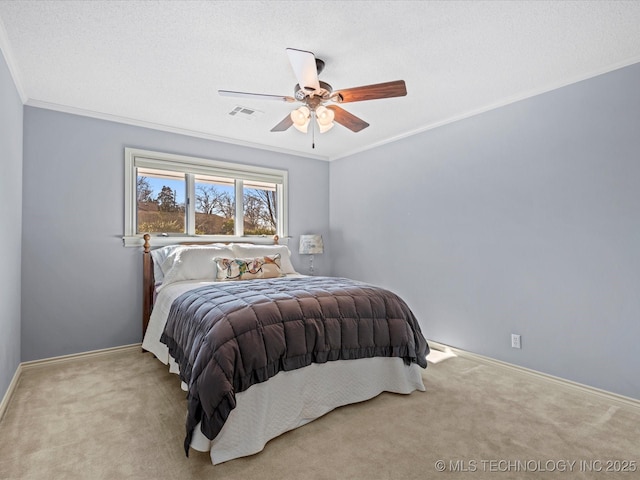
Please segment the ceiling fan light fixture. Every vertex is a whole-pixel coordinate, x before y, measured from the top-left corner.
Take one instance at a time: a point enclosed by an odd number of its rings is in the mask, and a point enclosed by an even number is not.
[[[303,133],[307,133],[308,126],[310,119],[310,112],[309,108],[305,106],[302,106],[297,109],[293,110],[290,115],[294,127]]]
[[[307,133],[308,129],[309,121],[308,119],[304,124],[300,125],[295,123],[293,125],[297,130],[303,133]]]
[[[331,123],[327,125],[323,125],[319,123],[319,129],[320,133],[324,133],[330,130],[334,125],[333,121],[332,123]]]
[[[333,123],[335,115],[333,111],[329,109],[322,105],[320,105],[315,109],[316,119],[319,127],[320,133],[324,133],[329,130],[333,127],[334,123]]]
[[[333,111],[329,109],[322,105],[321,105],[316,108],[316,114],[317,120],[319,125],[327,125],[332,123],[334,119],[335,115]]]

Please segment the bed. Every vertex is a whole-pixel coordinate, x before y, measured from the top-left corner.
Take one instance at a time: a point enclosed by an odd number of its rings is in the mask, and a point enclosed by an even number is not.
[[[274,245],[230,244],[182,244],[152,249],[146,234],[143,258],[143,350],[150,352],[181,378],[182,389],[187,392],[188,406],[184,447],[187,455],[190,449],[209,452],[213,465],[260,452],[269,440],[311,421],[340,406],[368,400],[385,391],[403,394],[425,390],[421,376],[429,349],[417,321],[405,303],[392,292],[348,279],[303,276],[297,273],[291,263],[289,249],[274,238]]]

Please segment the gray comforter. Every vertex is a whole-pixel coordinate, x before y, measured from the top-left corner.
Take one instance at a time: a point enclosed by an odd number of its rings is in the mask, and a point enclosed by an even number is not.
[[[204,435],[211,440],[218,434],[236,403],[234,395],[281,372],[300,368],[311,364],[343,359],[354,359],[376,357],[402,357],[407,364],[416,363],[426,369],[429,348],[416,319],[404,301],[390,291],[351,280],[331,277],[304,277],[217,283],[189,291],[174,300],[161,340],[179,364],[181,378],[188,386],[188,413],[186,429],[185,449],[187,456],[193,431],[199,421]]]

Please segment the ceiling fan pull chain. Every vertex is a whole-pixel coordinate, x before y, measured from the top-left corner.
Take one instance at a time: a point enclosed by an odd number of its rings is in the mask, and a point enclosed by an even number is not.
[[[311,121],[312,131],[312,149],[315,149],[315,122],[313,121]],[[315,120],[315,110],[312,114],[313,120]]]

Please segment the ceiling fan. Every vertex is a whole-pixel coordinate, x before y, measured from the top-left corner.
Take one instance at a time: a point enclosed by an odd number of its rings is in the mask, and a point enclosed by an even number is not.
[[[325,65],[324,61],[318,58],[311,52],[290,48],[286,48],[287,53],[298,84],[294,88],[294,96],[285,96],[251,93],[223,90],[218,90],[219,95],[224,96],[303,103],[301,107],[297,108],[270,130],[274,132],[285,131],[292,126],[306,134],[310,120],[314,117],[322,134],[333,127],[334,121],[354,132],[358,132],[369,126],[367,122],[348,112],[339,106],[331,103],[344,103],[379,99],[404,96],[407,94],[405,82],[400,80],[345,89],[334,92],[331,85],[318,79]]]

